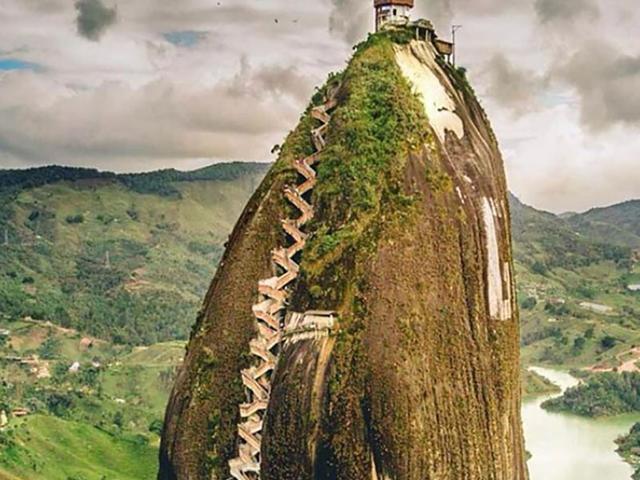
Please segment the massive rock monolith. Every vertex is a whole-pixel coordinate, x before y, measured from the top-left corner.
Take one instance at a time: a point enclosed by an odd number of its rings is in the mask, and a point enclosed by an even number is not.
[[[294,161],[314,155],[318,145],[311,133],[321,125],[312,107],[336,99],[317,159],[317,183],[305,197],[314,208],[302,253],[296,253],[296,280],[287,286],[286,321],[333,314],[336,321],[320,326],[312,322],[284,332],[275,370],[269,374],[269,399],[260,433],[260,478],[266,480],[336,479],[461,480],[523,480],[527,479],[520,414],[518,313],[514,290],[509,211],[503,163],[494,134],[463,73],[445,62],[430,42],[412,40],[403,30],[373,35],[358,48],[346,71],[330,77],[288,138],[277,161],[240,218],[196,324],[168,406],[161,452],[160,479],[225,480],[230,476],[228,462],[238,457],[240,406],[248,397],[239,372],[255,364],[249,345],[258,332],[252,308],[259,300],[258,281],[283,273],[273,265],[272,249],[292,242],[280,223],[295,213],[282,190],[300,182]]]

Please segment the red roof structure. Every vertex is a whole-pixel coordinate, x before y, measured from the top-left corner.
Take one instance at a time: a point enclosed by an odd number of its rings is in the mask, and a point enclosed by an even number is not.
[[[374,4],[375,8],[386,6],[394,5],[401,6],[406,6],[412,8],[414,7],[414,0],[374,0]]]

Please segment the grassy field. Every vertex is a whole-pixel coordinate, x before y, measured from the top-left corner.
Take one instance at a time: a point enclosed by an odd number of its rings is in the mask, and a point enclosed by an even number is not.
[[[11,446],[0,451],[0,479],[4,475],[7,479],[35,480],[150,480],[155,478],[157,467],[157,437],[150,443],[145,439],[134,437],[114,436],[89,425],[42,415],[36,415],[14,423],[9,432]]]
[[[0,322],[0,328],[12,332],[0,349],[0,411],[27,407],[33,413],[25,418],[10,418],[9,428],[0,433],[0,480],[94,480],[141,480],[155,478],[159,437],[165,406],[175,373],[184,356],[184,342],[175,341],[140,347],[119,346],[93,338],[93,346],[87,347],[87,338],[75,331],[36,321],[5,322]],[[51,378],[37,378],[38,369],[46,365]],[[26,365],[5,359],[14,357],[38,361]],[[76,362],[81,366],[79,372],[71,373],[68,368]]]

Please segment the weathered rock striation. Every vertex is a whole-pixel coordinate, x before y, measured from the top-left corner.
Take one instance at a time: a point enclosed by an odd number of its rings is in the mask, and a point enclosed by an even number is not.
[[[243,473],[264,480],[342,479],[455,480],[527,480],[520,413],[518,315],[513,282],[509,215],[505,177],[499,147],[485,116],[463,74],[442,60],[430,42],[411,40],[410,32],[400,30],[373,35],[359,47],[345,72],[330,77],[284,145],[281,155],[239,220],[194,329],[185,360],[168,405],[161,451],[160,479],[228,480],[229,462],[238,455],[238,424],[242,423],[240,405],[248,401],[240,373],[253,365],[250,345],[257,332],[252,306],[258,302],[257,282],[282,273],[274,259],[272,249],[292,242],[280,222],[296,213],[282,193],[286,185],[301,185],[295,159],[307,158],[317,151],[310,133],[323,124],[312,112],[330,97],[337,99],[318,159],[314,190],[306,192],[306,201],[314,205],[314,217],[307,225],[304,249],[296,254],[296,277],[288,287],[285,306],[288,329],[282,330],[275,369],[268,378],[268,404],[260,430],[259,468]]]

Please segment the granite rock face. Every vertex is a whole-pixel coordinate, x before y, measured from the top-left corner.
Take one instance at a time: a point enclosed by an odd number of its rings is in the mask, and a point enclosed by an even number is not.
[[[438,57],[432,45],[395,34],[379,34],[360,45],[346,70],[330,79],[311,104],[321,104],[323,92],[336,91],[337,104],[327,135],[327,143],[319,158],[317,184],[309,199],[316,213],[308,228],[310,235],[300,258],[300,274],[289,290],[288,312],[336,311],[335,326],[318,334],[294,336],[283,342],[273,379],[262,439],[261,478],[265,480],[335,479],[462,480],[527,480],[520,415],[518,310],[515,299],[506,183],[501,155],[490,125],[464,76]],[[309,108],[285,144],[279,159],[247,207],[229,241],[227,251],[204,304],[168,406],[161,452],[160,479],[228,479],[227,462],[236,456],[239,405],[246,400],[239,372],[250,365],[249,343],[257,328],[250,307],[257,302],[257,282],[274,274],[270,251],[288,241],[279,222],[292,214],[282,192],[286,184],[297,182],[292,162],[314,152],[309,133],[316,126]]]

